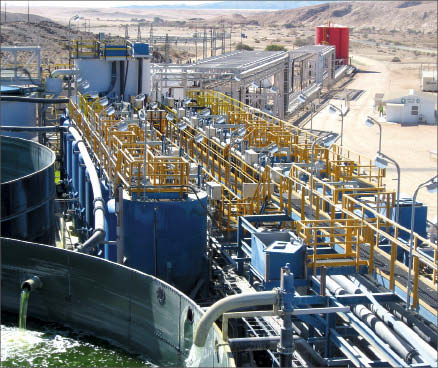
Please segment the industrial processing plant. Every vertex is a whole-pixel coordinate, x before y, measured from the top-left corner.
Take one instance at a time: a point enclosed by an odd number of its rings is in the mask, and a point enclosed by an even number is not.
[[[41,46],[2,45],[0,108],[1,158],[1,266],[2,366],[175,366],[220,367],[261,366],[284,367],[436,367],[438,363],[438,252],[436,228],[427,209],[435,204],[417,201],[418,193],[438,191],[437,175],[416,184],[411,196],[401,195],[400,166],[388,151],[382,126],[410,111],[393,129],[422,124],[432,127],[437,124],[433,96],[411,91],[398,99],[376,94],[361,127],[375,129],[380,134],[365,144],[379,147],[371,159],[346,147],[348,119],[358,119],[356,102],[364,92],[350,87],[362,72],[352,59],[350,27],[329,23],[313,27],[313,42],[288,50],[231,49],[231,35],[226,27],[198,30],[182,36],[160,35],[152,29],[147,37],[135,37],[111,37],[103,32],[77,37],[70,30],[78,15],[69,18],[69,33],[63,50],[69,63],[45,65]],[[185,63],[171,61],[172,47],[178,43],[196,47],[196,55]],[[436,68],[423,66],[426,90],[436,85]],[[384,181],[390,169],[397,173],[397,191]],[[334,116],[336,129],[321,129],[328,119],[326,112]],[[81,343],[47,328],[59,330],[68,329]],[[240,28],[240,45],[246,36]],[[83,360],[94,353],[96,360]]]

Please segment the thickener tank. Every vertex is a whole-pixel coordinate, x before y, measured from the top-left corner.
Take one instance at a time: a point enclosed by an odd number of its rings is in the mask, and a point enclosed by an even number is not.
[[[2,236],[50,244],[54,244],[54,233],[55,227],[54,208],[55,192],[54,171],[55,153],[43,145],[25,139],[0,136],[1,156],[1,216],[0,221]]]
[[[20,285],[26,280],[36,276],[41,280],[42,286],[30,294],[27,316],[46,322],[55,322],[112,342],[129,351],[146,355],[156,364],[162,366],[183,366],[192,344],[194,331],[204,312],[195,302],[168,284],[154,277],[118,264],[92,256],[45,245],[10,239],[0,238],[1,266],[1,310],[11,313],[18,313],[20,302]],[[200,366],[209,367],[231,367],[235,366],[228,344],[222,340],[221,333],[215,325],[209,331]]]
[[[343,63],[347,65],[349,58],[349,28],[344,26],[336,25],[331,25],[327,26],[317,26],[316,29],[315,45],[331,45],[335,46],[336,50],[336,60],[343,60]]]
[[[207,276],[206,244],[207,240],[207,196],[205,191],[199,191],[195,193],[190,193],[184,199],[142,201],[128,200],[123,200],[123,228],[125,265],[153,275],[175,286],[186,293],[190,293],[199,281]]]

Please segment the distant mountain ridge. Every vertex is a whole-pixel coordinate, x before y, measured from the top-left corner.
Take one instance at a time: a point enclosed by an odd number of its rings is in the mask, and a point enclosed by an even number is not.
[[[294,9],[317,4],[327,3],[329,1],[221,1],[213,3],[193,4],[179,4],[157,5],[141,5],[119,6],[119,8],[142,9],[181,9],[214,10],[233,10],[237,9],[252,10],[277,10]]]
[[[430,31],[435,32],[437,28],[437,1],[431,1],[332,1],[318,4],[311,2],[311,6],[275,11],[263,12],[246,17],[247,22],[252,21],[264,26],[282,26],[286,25],[296,27],[301,25],[314,26],[331,23],[336,23],[351,27],[375,27],[379,29],[385,29]]]

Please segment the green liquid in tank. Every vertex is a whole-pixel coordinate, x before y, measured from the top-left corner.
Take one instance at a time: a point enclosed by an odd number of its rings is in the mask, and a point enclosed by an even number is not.
[[[27,330],[20,329],[16,324],[16,316],[12,317],[2,313],[1,336],[1,367],[152,367],[157,366],[148,361],[145,357],[133,355],[102,340],[88,336],[59,325],[51,323],[43,324],[42,322],[28,321]]]

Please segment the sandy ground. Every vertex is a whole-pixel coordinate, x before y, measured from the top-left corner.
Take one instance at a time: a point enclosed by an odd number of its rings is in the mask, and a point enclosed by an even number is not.
[[[363,72],[357,73],[351,84],[347,88],[364,90],[363,94],[355,101],[350,101],[350,110],[344,118],[343,144],[346,148],[374,159],[378,149],[379,131],[378,127],[368,127],[364,124],[367,114],[380,121],[378,114],[373,111],[374,97],[375,93],[385,93],[385,97],[406,94],[410,88],[419,89],[419,64],[398,64],[385,61],[379,61],[362,55],[352,54],[352,63],[357,65]],[[436,157],[430,153],[437,150],[437,126],[422,125],[410,127],[402,127],[398,124],[382,122],[382,152],[396,161],[401,169],[401,196],[412,196],[418,185],[437,174],[437,162]],[[330,130],[340,133],[341,123],[341,118],[328,113],[328,107],[313,118],[313,129]],[[428,205],[428,219],[432,220],[437,214],[437,194],[431,194],[425,189],[421,189],[416,199]],[[397,173],[395,167],[389,166],[384,182],[388,189],[396,190],[397,185]],[[342,100],[331,100],[334,105],[341,106]]]

